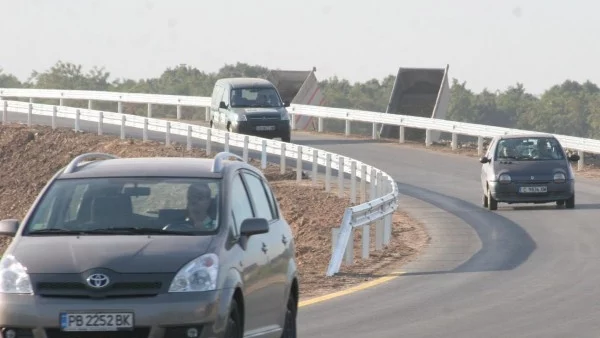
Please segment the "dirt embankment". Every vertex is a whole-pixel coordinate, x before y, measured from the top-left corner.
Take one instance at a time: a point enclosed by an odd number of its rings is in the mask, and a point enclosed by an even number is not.
[[[348,200],[326,192],[322,186],[313,186],[308,179],[299,184],[295,181],[296,173],[289,169],[281,176],[278,165],[269,164],[263,171],[271,183],[284,214],[294,231],[301,282],[301,299],[341,289],[364,281],[393,270],[416,255],[429,239],[422,225],[400,211],[394,216],[393,231],[393,240],[385,250],[375,253],[366,261],[360,260],[360,230],[355,237],[356,264],[350,267],[342,266],[341,275],[329,278],[324,276],[331,254],[331,228],[339,226],[344,209],[350,204]],[[77,155],[88,152],[107,152],[123,157],[154,157],[158,156],[177,157],[181,156],[196,157],[208,157],[201,149],[186,150],[185,145],[174,144],[167,146],[158,142],[144,142],[132,139],[122,140],[114,136],[77,133],[69,129],[53,130],[49,127],[39,126],[28,128],[22,125],[0,126],[0,219],[23,217],[40,191],[52,175]],[[4,251],[11,238],[0,238],[0,253]],[[259,168],[260,162],[252,158],[251,163]]]

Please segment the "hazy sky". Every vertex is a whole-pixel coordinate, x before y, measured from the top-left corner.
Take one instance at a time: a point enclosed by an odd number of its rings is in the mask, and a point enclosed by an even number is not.
[[[159,76],[166,68],[185,63],[213,73],[226,63],[243,62],[290,70],[307,70],[315,66],[319,80],[335,75],[355,82],[397,73],[398,67],[442,68],[450,64],[449,75],[467,83],[468,87],[477,91],[485,87],[491,90],[501,89],[521,81],[529,91],[536,93],[567,79],[600,83],[600,71],[596,70],[600,56],[600,44],[596,35],[600,3],[589,0],[509,0],[505,1],[477,0],[371,0],[129,0],[0,0],[0,30],[2,37],[0,48],[0,68],[24,80],[35,70],[44,71],[60,60],[81,64],[87,70],[93,66],[104,66],[113,76],[138,79]]]

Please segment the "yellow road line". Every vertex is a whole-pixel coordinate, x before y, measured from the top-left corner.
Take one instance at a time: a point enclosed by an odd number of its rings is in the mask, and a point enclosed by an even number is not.
[[[353,293],[375,286],[389,281],[398,277],[405,272],[395,272],[368,282],[362,283],[353,287],[343,290],[305,300],[299,302],[298,307],[302,307],[318,303],[335,298]]]

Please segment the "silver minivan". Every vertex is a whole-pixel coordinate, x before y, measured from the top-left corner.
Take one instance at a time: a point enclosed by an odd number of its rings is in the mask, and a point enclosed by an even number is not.
[[[0,336],[13,338],[118,337],[170,337],[210,338],[217,337],[296,337],[296,318],[299,289],[293,234],[280,209],[274,193],[261,171],[234,154],[220,153],[213,159],[173,157],[163,158],[118,158],[112,155],[91,153],[78,156],[48,182],[22,221],[8,219],[0,222],[0,234],[14,237],[0,261]]]

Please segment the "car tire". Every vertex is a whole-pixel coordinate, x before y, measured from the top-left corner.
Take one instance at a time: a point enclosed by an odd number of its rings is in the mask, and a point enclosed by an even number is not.
[[[488,209],[491,210],[497,210],[497,203],[498,203],[491,195],[491,191],[490,193],[489,187],[487,191]]]
[[[558,200],[560,201],[556,201],[556,205],[558,206],[562,206],[565,205],[565,200]]]
[[[488,199],[486,195],[487,194],[483,194],[483,203],[482,203],[484,208],[487,208],[488,206]]]
[[[567,209],[573,209],[575,206],[575,195],[574,195],[565,201],[565,205]]]
[[[297,302],[293,294],[291,292],[287,302],[286,311],[283,332],[280,338],[297,338],[297,328],[296,324],[297,312]]]
[[[228,338],[243,338],[244,334],[239,306],[236,300],[232,299],[230,306],[230,310],[226,325],[225,334],[223,337]]]
[[[290,143],[291,141],[291,136],[289,135],[285,136],[282,136],[281,138],[282,142],[285,142]]]

